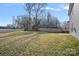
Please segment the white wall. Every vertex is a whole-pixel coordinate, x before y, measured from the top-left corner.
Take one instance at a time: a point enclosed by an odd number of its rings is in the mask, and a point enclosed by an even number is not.
[[[70,33],[77,38],[79,38],[79,4],[77,3],[78,4],[74,4],[70,17]],[[75,33],[74,29],[75,27],[76,31]],[[73,27],[73,31],[71,30]],[[72,24],[73,24],[73,25],[72,26]]]

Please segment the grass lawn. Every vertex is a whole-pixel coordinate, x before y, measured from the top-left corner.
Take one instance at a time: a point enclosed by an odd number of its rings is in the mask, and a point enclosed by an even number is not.
[[[70,55],[76,55],[74,56],[79,55],[79,40],[75,39],[73,36],[69,35],[65,35],[61,33],[51,33],[39,32],[27,31],[29,32],[25,31],[27,32],[20,31],[16,31],[18,32],[3,33],[0,33],[0,55],[4,56],[8,55],[12,56],[11,55],[15,56],[18,55],[16,56],[25,55],[23,56],[27,55],[25,56],[29,55],[32,56],[30,55],[34,56],[38,55],[36,56],[57,56],[61,55],[61,56],[65,55],[69,56]]]

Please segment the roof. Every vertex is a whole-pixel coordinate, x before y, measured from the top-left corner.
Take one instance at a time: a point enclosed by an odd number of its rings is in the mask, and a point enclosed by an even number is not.
[[[70,3],[68,13],[68,15],[71,15],[72,9],[74,5],[74,3]]]

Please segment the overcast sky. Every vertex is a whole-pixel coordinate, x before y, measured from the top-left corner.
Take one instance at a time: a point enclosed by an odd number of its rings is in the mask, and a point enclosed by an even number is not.
[[[10,4],[12,3],[8,4],[1,4],[0,2],[0,26],[6,26],[7,24],[11,24],[12,22],[12,16],[25,15],[26,13],[24,9],[24,4],[18,4],[20,3],[16,4]],[[53,16],[58,17],[59,21],[61,22],[69,20],[68,13],[68,11],[69,5],[64,3],[49,3],[47,7],[46,6],[46,11],[51,13]]]

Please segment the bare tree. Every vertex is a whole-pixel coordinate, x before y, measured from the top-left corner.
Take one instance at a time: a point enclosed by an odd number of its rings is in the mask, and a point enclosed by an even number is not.
[[[22,16],[21,19],[21,24],[24,29],[24,31],[28,30],[28,25],[27,27],[28,23],[28,20],[29,18],[25,16]]]
[[[24,31],[28,30],[28,25],[27,27],[29,17],[25,16],[17,16],[14,23],[15,23],[15,27],[17,28],[24,29]]]
[[[33,10],[33,8],[35,4],[33,3],[26,3],[25,5],[25,9],[28,15],[28,18],[29,16],[27,27],[28,25],[27,29],[28,27],[28,30],[32,30],[32,28],[31,21],[32,23],[31,17]]]
[[[46,6],[46,3],[34,3],[34,7],[33,10],[35,17],[35,22],[34,26],[35,30],[38,30],[38,27],[40,23],[40,19],[39,18],[44,11]]]
[[[51,15],[48,11],[47,18],[47,22],[49,23],[51,16]]]
[[[49,13],[47,15],[47,27],[53,27],[57,28],[60,27],[60,23],[57,17],[53,16]]]
[[[16,16],[15,20],[14,18],[15,22],[16,28],[21,28],[21,20],[20,16]]]

